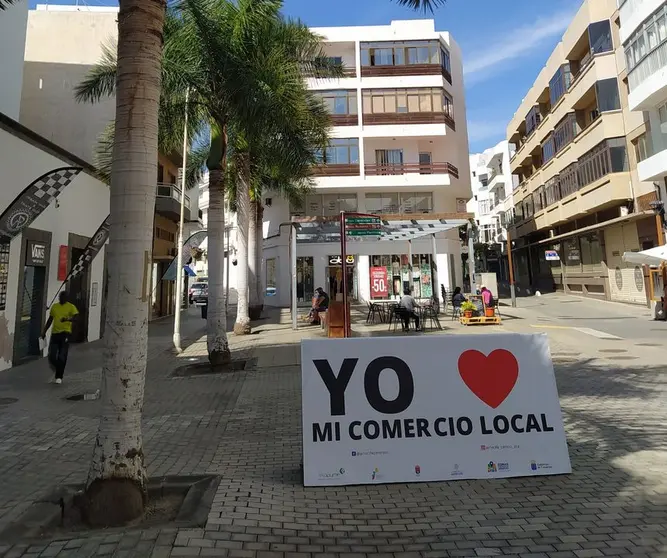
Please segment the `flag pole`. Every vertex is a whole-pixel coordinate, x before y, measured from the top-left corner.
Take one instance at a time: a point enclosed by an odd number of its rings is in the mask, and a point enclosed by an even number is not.
[[[181,309],[183,297],[183,236],[184,218],[187,160],[188,138],[188,117],[189,87],[186,91],[185,108],[183,148],[183,158],[181,182],[180,205],[180,221],[178,233],[177,259],[176,274],[176,298],[173,339],[174,347],[177,352],[182,352],[180,327],[181,323]]]

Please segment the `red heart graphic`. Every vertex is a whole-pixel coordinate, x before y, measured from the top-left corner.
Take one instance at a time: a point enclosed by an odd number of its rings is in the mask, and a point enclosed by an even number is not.
[[[492,408],[497,408],[511,393],[518,379],[519,366],[515,356],[507,350],[498,349],[493,351],[487,356],[476,350],[469,350],[462,353],[459,358],[458,363],[459,374],[466,385],[479,399]]]

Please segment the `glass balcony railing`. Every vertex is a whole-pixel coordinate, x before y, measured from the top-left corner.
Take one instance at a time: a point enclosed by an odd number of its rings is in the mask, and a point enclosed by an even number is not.
[[[175,184],[163,183],[158,183],[157,186],[156,196],[159,198],[171,198],[175,200],[180,203],[181,201],[181,188]],[[190,198],[186,193],[185,198],[185,203],[186,207],[190,208]]]

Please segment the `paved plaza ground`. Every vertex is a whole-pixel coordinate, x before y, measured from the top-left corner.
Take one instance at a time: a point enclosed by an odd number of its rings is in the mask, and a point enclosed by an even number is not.
[[[503,308],[504,325],[488,329],[465,328],[445,317],[445,331],[425,335],[483,334],[504,331],[545,333],[549,336],[574,473],[563,476],[305,489],[300,476],[301,448],[299,341],[320,334],[318,327],[291,331],[287,312],[275,310],[255,325],[257,335],[230,338],[234,352],[255,361],[250,370],[228,374],[173,378],[173,369],[205,354],[204,323],[192,310],[182,326],[190,345],[178,358],[170,352],[171,323],[167,321],[151,327],[143,429],[149,476],[215,474],[222,477],[205,529],[152,529],[104,533],[67,540],[17,543],[0,541],[0,555],[5,558],[114,556],[125,557],[218,556],[272,558],[453,557],[504,556],[563,558],[618,556],[667,557],[667,353],[664,324],[652,322],[646,309],[596,302],[558,295],[519,300],[519,308]],[[65,396],[98,389],[100,376],[100,344],[96,343],[73,348],[64,386],[49,385],[50,371],[43,360],[0,373],[0,397],[18,401],[0,406],[0,531],[19,517],[33,502],[60,485],[84,482],[96,432],[99,401],[67,402]],[[388,335],[385,325],[354,327],[366,335]]]

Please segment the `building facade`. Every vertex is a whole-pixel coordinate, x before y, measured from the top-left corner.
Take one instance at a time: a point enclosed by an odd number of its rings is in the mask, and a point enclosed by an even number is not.
[[[476,243],[475,272],[496,273],[499,282],[505,283],[509,281],[509,273],[507,253],[507,223],[513,221],[513,190],[518,181],[511,173],[510,164],[511,154],[508,141],[503,141],[482,153],[470,155],[470,162],[472,197],[468,204],[468,212],[474,213],[477,232]]]
[[[627,78],[629,89],[628,103],[630,110],[643,112],[645,123],[633,141],[638,161],[638,176],[641,181],[654,182],[656,187],[656,199],[660,198],[664,202],[664,187],[667,174],[667,3],[663,0],[626,0],[620,3],[619,13],[620,23],[620,39],[623,45],[627,67]]]
[[[89,163],[93,163],[95,150],[99,137],[115,116],[115,98],[105,98],[94,104],[76,102],[74,88],[82,82],[90,69],[103,58],[106,48],[116,49],[118,7],[74,6],[46,4],[29,11],[25,53],[24,76],[21,98],[20,122]],[[155,319],[172,315],[175,307],[175,282],[162,279],[171,261],[176,256],[181,194],[179,170],[182,165],[181,153],[159,154],[156,181],[156,203],[151,273],[152,294],[150,302],[150,318]],[[198,203],[198,191],[186,192],[185,233],[201,225]]]
[[[626,266],[622,260],[623,253],[652,247],[658,243],[658,230],[648,202],[654,194],[653,184],[640,181],[637,171],[637,160],[632,141],[645,124],[642,113],[629,111],[627,74],[619,27],[619,14],[615,0],[587,0],[582,5],[508,126],[507,137],[517,150],[509,164],[520,182],[514,193],[515,217],[511,230],[516,281],[521,294],[561,289],[567,292],[633,303],[646,303],[647,296],[641,270]]]
[[[0,215],[11,207],[6,231],[18,222],[17,235],[0,237],[0,370],[43,356],[39,337],[46,321],[49,308],[63,287],[79,310],[80,319],[74,324],[72,342],[93,341],[101,337],[105,316],[105,250],[103,246],[86,270],[63,286],[63,281],[109,213],[109,194],[107,186],[97,179],[93,168],[78,157],[17,122],[20,112],[24,52],[28,6],[25,0],[0,13],[0,69],[3,79],[0,89],[0,166],[3,172],[0,178]],[[61,188],[59,196],[48,204],[25,229],[21,224],[27,215],[26,207],[35,207],[34,200],[50,196]],[[12,204],[34,186],[34,194],[26,205],[19,207]]]
[[[343,211],[380,215],[397,214],[415,216],[466,214],[466,203],[470,197],[468,148],[461,52],[449,33],[436,31],[433,20],[397,21],[385,26],[322,28],[313,30],[324,38],[326,53],[346,66],[347,76],[336,80],[309,79],[309,87],[319,94],[330,109],[335,127],[330,145],[321,155],[321,165],[317,166],[314,191],[306,198],[302,207],[292,207],[284,200],[266,193],[264,219],[265,230],[263,278],[267,293],[266,304],[285,306],[290,305],[292,272],[290,268],[289,233],[293,219],[320,221],[333,220]],[[346,273],[350,297],[360,301],[398,295],[407,284],[419,298],[431,296],[438,285],[433,284],[433,271],[437,266],[439,283],[449,289],[462,282],[460,244],[457,229],[436,235],[435,252],[428,238],[412,242],[397,240],[390,242],[349,242]],[[342,272],[339,242],[326,242],[325,237],[307,239],[297,236],[296,294],[299,303],[309,304],[315,288],[323,287],[334,300],[342,295]],[[385,268],[388,287],[382,296],[372,287],[370,268]]]

